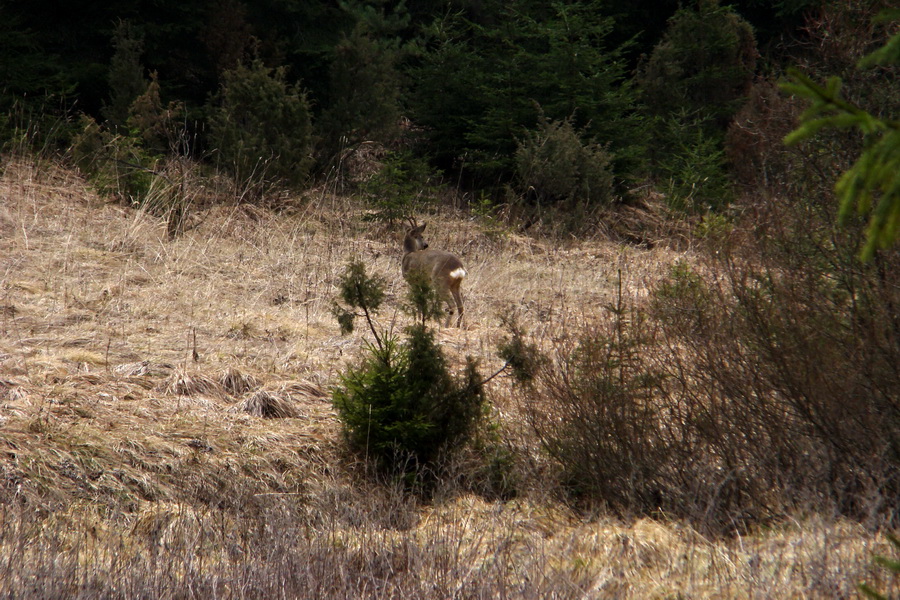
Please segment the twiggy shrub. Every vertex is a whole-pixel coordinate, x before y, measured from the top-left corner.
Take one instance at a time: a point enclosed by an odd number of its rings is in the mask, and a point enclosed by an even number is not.
[[[556,349],[552,360],[541,361],[533,385],[526,388],[526,415],[543,447],[558,467],[561,483],[577,502],[586,506],[601,504],[620,512],[651,511],[659,507],[670,485],[668,474],[672,466],[669,437],[663,407],[658,401],[656,392],[662,383],[659,374],[650,370],[641,355],[648,340],[639,314],[628,314],[620,305],[612,323],[591,329],[576,341],[565,343]]]
[[[802,204],[781,205],[779,221],[790,229],[770,228],[766,243],[743,242],[738,256],[726,246],[705,269],[716,276],[701,278],[695,273],[678,270],[655,292],[654,312],[667,348],[657,363],[669,378],[668,395],[687,418],[689,437],[685,440],[714,459],[727,479],[727,497],[717,499],[718,510],[757,517],[804,504],[829,507],[839,513],[860,519],[897,519],[900,475],[900,380],[900,324],[896,308],[900,303],[896,285],[900,254],[880,255],[874,265],[861,265],[852,254],[858,236],[835,236],[828,225],[814,220]],[[796,228],[799,211],[806,217]]]

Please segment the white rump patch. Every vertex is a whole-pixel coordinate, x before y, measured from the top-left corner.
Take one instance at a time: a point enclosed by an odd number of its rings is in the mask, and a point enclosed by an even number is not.
[[[461,267],[454,270],[449,273],[449,277],[453,279],[461,279],[467,275],[467,271]]]

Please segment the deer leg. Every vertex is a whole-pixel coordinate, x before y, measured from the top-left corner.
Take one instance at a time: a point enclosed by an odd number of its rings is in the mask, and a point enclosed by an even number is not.
[[[454,313],[454,309],[453,304],[450,297],[447,295],[446,300],[448,308],[448,316],[446,322],[444,326],[449,328]]]
[[[460,292],[458,287],[451,290],[456,306],[458,314],[456,323],[456,327],[461,327],[463,316],[464,309]],[[451,317],[453,312],[451,308]]]

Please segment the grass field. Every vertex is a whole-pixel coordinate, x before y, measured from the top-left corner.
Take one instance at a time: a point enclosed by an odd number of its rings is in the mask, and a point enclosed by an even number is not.
[[[640,518],[574,512],[542,478],[541,456],[502,377],[491,383],[489,394],[502,434],[524,456],[520,492],[513,500],[489,500],[448,480],[428,503],[368,479],[341,451],[341,436],[328,393],[339,373],[365,350],[366,330],[342,337],[331,313],[337,281],[350,258],[358,257],[387,281],[387,301],[377,320],[381,327],[402,330],[401,227],[363,221],[363,207],[324,188],[284,201],[279,212],[226,204],[195,210],[188,232],[170,241],[162,220],[101,198],[75,173],[49,161],[5,156],[0,189],[0,597],[136,598],[351,597],[400,598],[789,598],[854,597],[860,581],[900,594],[900,585],[871,562],[873,554],[889,552],[882,534],[826,514],[803,514],[738,535],[712,537],[665,514]],[[457,251],[470,273],[464,284],[467,317],[463,329],[438,328],[438,340],[460,368],[466,355],[478,357],[486,373],[502,365],[495,348],[504,335],[500,317],[513,314],[535,339],[548,345],[587,324],[607,319],[620,287],[628,302],[639,303],[676,260],[692,261],[690,246],[656,245],[650,249],[621,245],[602,238],[561,241],[538,233],[526,236],[448,210],[426,217],[430,247]],[[278,413],[262,415],[260,406],[277,407]]]

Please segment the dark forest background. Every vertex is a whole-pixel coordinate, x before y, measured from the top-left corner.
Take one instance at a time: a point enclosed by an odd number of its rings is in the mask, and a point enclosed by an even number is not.
[[[870,3],[827,3],[820,0],[745,0],[726,6],[712,0],[698,2],[589,0],[556,2],[468,0],[433,2],[230,0],[184,2],[125,0],[103,3],[34,1],[0,3],[0,115],[5,116],[4,139],[75,150],[80,166],[93,162],[107,132],[132,137],[130,152],[158,155],[176,153],[223,166],[242,180],[255,177],[301,187],[339,167],[348,150],[373,141],[387,150],[402,173],[425,169],[499,202],[514,196],[528,205],[596,205],[619,201],[628,187],[651,180],[662,183],[673,206],[703,210],[729,202],[733,177],[724,145],[728,127],[760,78],[775,77],[796,62],[819,62],[815,52],[822,24],[865,28],[878,7]],[[857,41],[877,45],[878,35]],[[148,156],[131,156],[146,167]],[[856,57],[844,56],[847,68]]]

